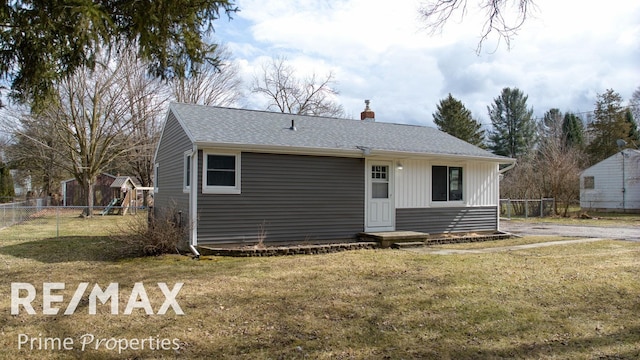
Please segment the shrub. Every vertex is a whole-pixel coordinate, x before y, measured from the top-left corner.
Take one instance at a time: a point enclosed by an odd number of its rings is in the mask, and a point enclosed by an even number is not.
[[[147,219],[141,216],[134,217],[131,221],[127,222],[124,229],[115,238],[131,247],[134,252],[147,256],[151,256],[169,253],[180,253],[180,248],[185,245],[189,233],[187,224],[183,223],[182,213],[174,209],[166,211],[160,211],[155,216],[151,209]]]

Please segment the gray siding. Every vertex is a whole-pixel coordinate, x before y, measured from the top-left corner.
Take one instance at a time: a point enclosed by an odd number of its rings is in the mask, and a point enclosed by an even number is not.
[[[355,235],[363,230],[364,208],[364,159],[293,155],[252,153],[241,154],[241,194],[203,194],[199,190],[198,209],[198,244],[252,244],[257,241],[262,223],[266,232],[265,243],[300,243],[355,239]],[[202,174],[202,153],[199,154],[199,174]]]
[[[189,203],[188,194],[183,192],[184,152],[191,149],[192,145],[188,137],[171,111],[166,121],[156,156],[155,163],[159,164],[158,175],[158,179],[155,179],[158,192],[154,194],[154,210],[156,215],[161,215],[173,210],[181,210],[184,214],[183,218],[186,219],[189,212]]]
[[[489,231],[497,230],[497,207],[493,206],[486,207],[455,207],[433,208],[420,208],[396,209],[396,229],[399,231],[417,231],[431,233],[458,232]]]

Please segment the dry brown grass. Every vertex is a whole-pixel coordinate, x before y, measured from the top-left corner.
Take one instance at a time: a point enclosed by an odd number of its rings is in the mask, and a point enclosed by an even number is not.
[[[508,358],[547,359],[640,358],[640,243],[609,241],[540,248],[505,253],[462,255],[423,255],[397,250],[366,250],[323,255],[259,258],[231,258],[205,257],[198,261],[176,255],[132,259],[118,253],[106,235],[55,239],[13,239],[0,230],[0,262],[5,280],[1,288],[0,305],[4,314],[0,326],[0,358],[71,358],[298,359],[491,359]],[[116,281],[122,286],[121,312],[134,282],[144,282],[155,310],[163,298],[155,286],[156,282],[185,283],[177,299],[186,315],[146,315],[137,310],[131,315],[110,315],[106,305],[99,306],[99,315],[89,315],[84,301],[74,315],[10,315],[9,282],[30,282],[39,287],[44,282],[65,282],[68,288],[63,293],[69,298],[80,281],[105,285]],[[87,332],[103,338],[179,338],[179,351],[127,351],[121,354],[103,349],[80,351],[17,350],[18,335],[78,338]]]
[[[634,213],[616,213],[594,212],[588,212],[589,218],[583,218],[581,215],[585,213],[581,211],[572,212],[568,217],[557,216],[537,217],[530,217],[526,219],[514,217],[510,221],[539,222],[546,222],[569,225],[603,226],[636,226],[640,228],[640,214]]]

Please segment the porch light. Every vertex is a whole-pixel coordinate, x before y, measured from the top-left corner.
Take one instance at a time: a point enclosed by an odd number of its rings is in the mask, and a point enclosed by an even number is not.
[[[403,170],[403,164],[399,162],[397,164],[397,170]]]

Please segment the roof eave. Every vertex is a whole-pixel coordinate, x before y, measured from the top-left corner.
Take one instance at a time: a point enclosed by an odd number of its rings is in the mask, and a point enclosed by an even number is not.
[[[363,147],[349,148],[327,148],[301,147],[251,144],[225,143],[195,142],[195,144],[199,149],[208,148],[223,148],[227,150],[248,151],[262,152],[282,154],[329,156],[354,157],[360,158],[369,157],[413,158],[435,158],[433,157],[461,160],[459,159],[496,162],[502,164],[512,164],[517,161],[511,158],[495,156],[485,156],[461,154],[454,154],[400,151],[369,148],[366,155]]]

